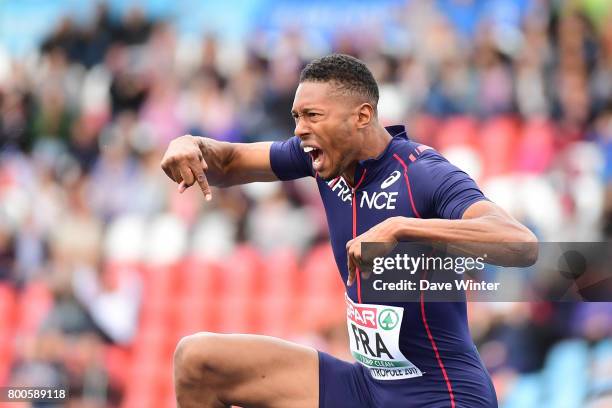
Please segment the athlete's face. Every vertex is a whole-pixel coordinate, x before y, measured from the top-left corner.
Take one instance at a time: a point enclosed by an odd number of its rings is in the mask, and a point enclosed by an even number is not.
[[[311,155],[313,167],[323,179],[332,179],[340,175],[355,161],[359,151],[360,145],[357,139],[357,133],[359,116],[358,111],[359,104],[352,97],[339,94],[331,83],[320,82],[302,82],[297,88],[292,109],[292,114],[296,122],[295,133],[301,140],[302,148]]]

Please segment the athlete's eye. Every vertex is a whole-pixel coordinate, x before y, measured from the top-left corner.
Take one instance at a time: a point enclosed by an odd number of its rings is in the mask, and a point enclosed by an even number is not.
[[[305,112],[302,114],[296,112],[292,112],[292,114],[291,114],[295,121],[297,123],[300,117],[306,117],[310,120],[317,118],[322,115],[321,113],[317,112]]]

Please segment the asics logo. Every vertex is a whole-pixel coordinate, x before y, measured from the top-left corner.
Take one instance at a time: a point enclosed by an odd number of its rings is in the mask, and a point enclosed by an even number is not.
[[[401,175],[399,171],[396,170],[386,179],[381,183],[381,188],[384,189],[385,189],[391,185],[399,179],[400,175]]]

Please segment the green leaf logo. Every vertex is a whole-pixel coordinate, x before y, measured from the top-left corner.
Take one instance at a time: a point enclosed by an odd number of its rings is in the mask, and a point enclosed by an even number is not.
[[[391,330],[395,328],[399,322],[399,316],[394,310],[390,309],[384,309],[379,315],[378,321],[381,328],[385,330]]]

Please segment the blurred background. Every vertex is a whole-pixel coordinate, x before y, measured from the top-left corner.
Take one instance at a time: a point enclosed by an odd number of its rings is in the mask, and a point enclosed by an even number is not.
[[[154,0],[94,2],[71,0],[0,0],[0,385],[69,386],[71,407],[173,407],[172,352],[179,337],[198,331],[265,333],[299,341],[348,359],[342,286],[329,247],[324,213],[313,180],[253,185],[214,191],[212,203],[205,203],[197,188],[180,195],[158,166],[169,141],[187,132],[230,141],[279,140],[293,135],[293,120],[289,113],[300,70],[311,58],[333,52],[345,52],[365,60],[381,86],[380,117],[385,124],[407,124],[411,137],[436,148],[475,178],[487,195],[532,229],[542,241],[594,241],[610,239],[612,225],[612,0],[408,0],[299,1],[233,0],[214,2]],[[612,303],[469,303],[471,331],[494,380],[502,407],[610,407],[612,395]]]

